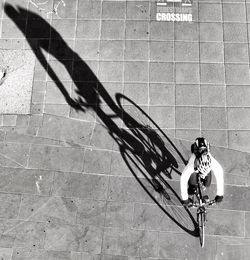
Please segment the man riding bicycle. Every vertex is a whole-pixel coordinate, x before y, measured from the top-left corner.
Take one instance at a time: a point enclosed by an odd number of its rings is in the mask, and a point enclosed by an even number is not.
[[[215,201],[218,203],[223,200],[224,190],[224,174],[222,166],[219,163],[210,153],[210,145],[208,141],[202,137],[198,137],[195,141],[191,146],[191,151],[192,153],[190,158],[182,173],[180,180],[181,195],[183,202],[183,206],[191,206],[193,202],[189,195],[193,195],[197,185],[197,174],[200,174],[202,181],[203,186],[204,184],[204,189],[210,186],[212,177],[211,172],[216,177],[217,191]]]

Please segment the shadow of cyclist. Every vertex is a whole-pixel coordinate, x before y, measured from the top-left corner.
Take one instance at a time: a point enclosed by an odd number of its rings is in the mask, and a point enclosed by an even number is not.
[[[44,68],[60,90],[68,104],[77,111],[87,112],[85,111],[90,110],[94,111],[105,126],[110,134],[118,144],[122,157],[137,180],[149,195],[167,215],[170,218],[180,227],[187,232],[193,235],[197,235],[196,230],[189,229],[182,223],[177,220],[175,215],[169,213],[166,207],[162,207],[161,202],[155,199],[146,186],[131,166],[131,162],[140,170],[142,175],[155,190],[162,195],[174,205],[181,205],[179,196],[166,180],[162,173],[169,178],[173,169],[178,173],[178,162],[166,146],[165,143],[166,140],[183,163],[185,163],[184,159],[177,149],[168,137],[164,134],[164,142],[153,128],[138,122],[123,109],[120,102],[121,98],[127,98],[118,93],[116,96],[118,105],[111,97],[87,64],[67,44],[56,30],[46,21],[34,13],[19,7],[17,9],[6,3],[4,9],[7,15],[10,17],[25,36],[31,48]],[[67,91],[63,84],[45,57],[42,51],[45,51],[62,63],[70,75],[76,87],[77,98],[73,99]],[[186,212],[191,221],[196,228],[196,223],[190,212],[182,207],[176,208],[178,215]],[[115,118],[121,118],[128,129],[119,128],[114,121]],[[113,115],[107,114],[101,107],[102,103],[107,104],[112,111]],[[49,32],[50,37],[46,39],[38,39],[45,32]],[[27,23],[20,22],[25,15],[28,16]],[[68,60],[74,58],[73,70]],[[171,191],[175,200],[170,197],[168,191]],[[130,100],[137,110],[139,107]],[[156,127],[162,132],[159,127]]]

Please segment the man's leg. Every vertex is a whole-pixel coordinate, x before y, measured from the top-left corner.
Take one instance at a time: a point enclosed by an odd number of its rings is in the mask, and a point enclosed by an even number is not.
[[[199,173],[195,172],[190,176],[190,178],[188,182],[188,193],[189,195],[193,195],[194,194],[198,184],[197,181],[197,174]]]
[[[208,187],[211,185],[212,177],[211,170],[206,177],[202,180],[203,185],[207,188]]]

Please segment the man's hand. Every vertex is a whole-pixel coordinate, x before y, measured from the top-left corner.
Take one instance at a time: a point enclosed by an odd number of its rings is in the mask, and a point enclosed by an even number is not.
[[[190,198],[186,199],[188,200],[183,200],[182,202],[183,206],[187,207],[191,207],[193,204],[193,200]]]
[[[215,199],[216,203],[218,203],[222,202],[223,198],[223,196],[216,195]]]

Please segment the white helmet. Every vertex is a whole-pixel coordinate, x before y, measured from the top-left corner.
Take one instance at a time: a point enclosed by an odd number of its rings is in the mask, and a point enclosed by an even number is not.
[[[207,175],[211,170],[211,157],[209,153],[205,154],[202,154],[199,158],[198,157],[196,161],[197,169],[202,175]]]

